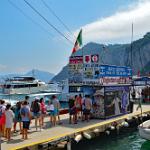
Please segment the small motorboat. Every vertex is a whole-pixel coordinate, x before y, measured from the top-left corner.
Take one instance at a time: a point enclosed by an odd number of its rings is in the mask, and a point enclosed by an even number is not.
[[[147,140],[150,140],[150,120],[148,120],[140,124],[138,128],[139,128],[139,135],[143,138]]]

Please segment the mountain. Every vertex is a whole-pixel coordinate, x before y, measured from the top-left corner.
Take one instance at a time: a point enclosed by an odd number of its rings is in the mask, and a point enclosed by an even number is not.
[[[63,80],[68,78],[68,66],[64,66],[66,67],[63,67],[59,74],[53,77],[52,80],[53,81],[59,82]]]
[[[50,81],[55,75],[51,73],[48,72],[35,69],[33,70],[32,70],[26,73],[25,75],[28,76],[32,76],[34,73],[34,75],[36,78],[41,80],[42,81],[46,82],[46,83]]]
[[[75,53],[74,52],[73,56],[86,55],[95,54],[99,54],[100,60],[100,64],[105,64],[123,66],[132,66],[134,76],[135,75],[136,75],[139,70],[143,76],[144,75],[149,74],[150,70],[150,32],[149,32],[142,38],[133,42],[132,45],[132,51],[131,48],[131,44],[111,44],[107,45],[91,42],[87,44],[81,49]],[[68,78],[68,66],[66,65],[52,80],[57,82]],[[132,56],[132,60],[131,62],[131,58]]]
[[[40,79],[40,80],[45,82],[48,83],[55,75],[46,71],[43,71],[35,69],[33,70],[32,70],[26,73],[25,76],[32,76],[34,73],[35,78]]]
[[[32,70],[24,74],[23,73],[17,74],[18,73],[8,74],[1,74],[0,77],[0,82],[4,82],[5,79],[14,77],[15,76],[33,76],[34,73],[35,78],[36,78],[47,83],[48,82],[56,75],[53,74],[48,72],[35,69],[33,70]]]

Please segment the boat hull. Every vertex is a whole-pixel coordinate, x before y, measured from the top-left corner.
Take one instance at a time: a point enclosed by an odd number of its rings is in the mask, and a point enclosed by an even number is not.
[[[139,125],[139,135],[143,138],[147,140],[150,140],[150,120],[146,121]]]
[[[42,85],[44,86],[37,87],[33,87],[21,88],[17,88],[3,89],[3,93],[6,94],[26,94],[37,93],[41,91],[47,90],[50,88],[48,86]]]

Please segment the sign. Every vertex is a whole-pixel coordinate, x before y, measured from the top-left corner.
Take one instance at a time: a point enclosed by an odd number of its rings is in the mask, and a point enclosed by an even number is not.
[[[70,56],[69,63],[69,69],[68,73],[69,75],[69,83],[82,83],[83,77],[83,57],[81,56],[72,56],[71,58]]]
[[[69,64],[79,64],[83,63],[83,57],[81,56],[71,56],[69,59]]]
[[[99,61],[99,55],[97,54],[93,55],[91,55],[91,62],[94,63],[98,63]]]
[[[98,54],[94,54],[92,55],[85,55],[84,58],[84,68],[83,75],[83,79],[89,79],[89,81],[93,80],[94,79],[99,79],[99,56]]]
[[[122,84],[131,84],[132,81],[130,77],[103,77],[101,78],[100,79],[101,83],[104,85],[109,85]]]
[[[140,86],[149,85],[150,85],[150,78],[148,77],[141,77],[137,79],[136,78],[133,82],[133,85],[138,85],[136,86],[140,85],[138,86],[142,85]]]
[[[122,90],[123,91],[124,90],[129,92],[129,86],[107,86],[109,87],[105,87],[105,92],[119,91]]]
[[[84,58],[84,63],[86,64],[90,64],[91,62],[91,55],[85,55]]]
[[[132,75],[132,69],[128,67],[113,66],[105,65],[101,65],[100,68],[100,77],[131,77]]]

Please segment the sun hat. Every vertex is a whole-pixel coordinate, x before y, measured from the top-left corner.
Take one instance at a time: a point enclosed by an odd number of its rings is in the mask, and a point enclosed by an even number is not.
[[[102,90],[98,90],[94,93],[94,97],[95,96],[99,95],[104,96],[104,92],[100,91]]]
[[[35,100],[39,100],[40,98],[39,97],[35,97]]]

